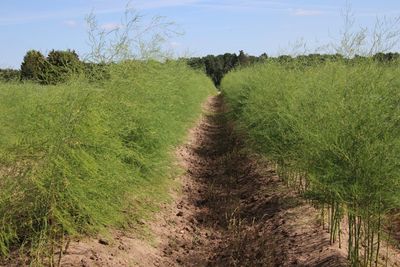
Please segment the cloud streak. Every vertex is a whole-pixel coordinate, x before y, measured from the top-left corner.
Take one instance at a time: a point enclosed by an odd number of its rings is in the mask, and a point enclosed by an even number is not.
[[[324,14],[325,12],[321,10],[315,10],[301,9],[297,9],[293,11],[292,15],[297,16],[303,17],[306,16],[319,16]]]
[[[126,1],[115,1],[111,4],[104,5],[100,5],[100,1],[96,7],[96,2],[92,1],[91,5],[87,5],[76,8],[71,8],[63,10],[54,10],[50,12],[41,12],[39,9],[28,13],[24,12],[16,14],[9,14],[9,16],[4,16],[0,18],[0,26],[23,24],[40,21],[59,19],[64,19],[64,24],[68,26],[73,26],[72,18],[81,18],[92,11],[96,14],[108,14],[121,13],[126,10]],[[188,6],[202,1],[198,0],[164,0],[144,1],[142,0],[133,2],[132,8],[139,10],[157,9],[169,7]]]
[[[200,1],[192,5],[196,7],[212,9],[223,11],[244,12],[260,12],[267,13],[284,15],[305,16],[315,16],[325,14],[339,13],[338,12],[340,8],[337,6],[321,5],[309,5],[305,4],[301,5],[292,2],[286,1],[273,1],[251,0],[222,0],[218,1]]]
[[[33,16],[32,13],[26,14],[27,13],[12,14],[8,17],[4,17],[0,18],[0,26],[14,25],[23,24],[39,21],[44,21],[58,19],[64,19],[64,24],[68,26],[74,26],[74,20],[70,18],[76,18],[84,16],[87,12],[83,10],[77,9],[72,9],[70,10],[57,11],[49,12],[42,12],[44,13],[37,12]]]
[[[189,6],[200,3],[202,1],[198,0],[159,0],[155,1],[145,1],[137,2],[137,5],[133,4],[134,9],[135,7],[139,9],[155,9],[169,7],[185,6]]]
[[[66,20],[64,21],[64,25],[66,25],[68,27],[72,28],[77,27],[79,23],[75,20]]]
[[[167,8],[190,7],[195,8],[210,9],[222,11],[243,12],[260,12],[301,17],[326,15],[331,14],[339,14],[340,6],[332,6],[321,4],[292,3],[295,1],[253,0],[146,0],[137,0],[132,2],[132,8],[139,10],[151,10]],[[126,0],[101,1],[97,0],[90,0],[78,6],[71,6],[62,10],[58,10],[55,4],[53,10],[45,12],[40,10],[34,10],[10,14],[0,17],[0,26],[23,24],[40,21],[56,20],[57,19],[63,21],[66,26],[75,27],[74,20],[82,17],[89,13],[93,10],[95,14],[101,15],[122,13],[125,10]],[[369,11],[364,9],[357,12],[362,16],[370,16]],[[393,13],[393,11],[389,10],[382,15]]]

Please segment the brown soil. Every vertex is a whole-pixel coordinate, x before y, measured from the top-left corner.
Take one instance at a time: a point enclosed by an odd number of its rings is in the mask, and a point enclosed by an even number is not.
[[[282,183],[271,166],[264,160],[250,155],[243,149],[241,141],[234,133],[231,125],[226,121],[222,97],[218,96],[210,99],[207,106],[208,112],[197,128],[191,134],[191,142],[180,151],[187,173],[183,180],[184,184],[184,193],[178,207],[180,217],[178,222],[183,230],[170,235],[168,244],[164,249],[164,258],[175,259],[171,265],[169,260],[165,266],[347,266],[345,254],[329,244],[329,236],[317,224],[317,212],[298,197]]]
[[[335,266],[347,266],[346,253],[336,246],[330,246],[329,235],[318,223],[318,212],[284,184],[278,177],[273,167],[265,159],[252,155],[244,149],[241,140],[235,133],[232,125],[227,121],[222,96],[213,96],[205,104],[205,114],[196,128],[191,130],[188,143],[178,150],[178,157],[186,173],[178,178],[182,186],[180,190],[172,192],[174,203],[165,203],[152,222],[147,223],[154,237],[151,242],[126,232],[115,231],[105,240],[89,239],[72,242],[62,260],[62,266],[141,266],[145,267],[158,266]]]

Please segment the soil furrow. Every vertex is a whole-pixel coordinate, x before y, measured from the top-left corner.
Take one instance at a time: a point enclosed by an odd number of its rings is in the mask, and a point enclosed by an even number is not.
[[[170,236],[164,251],[165,265],[175,266],[346,266],[345,253],[329,245],[329,236],[317,224],[317,212],[283,184],[266,160],[250,154],[245,150],[240,138],[235,133],[232,125],[227,119],[222,96],[217,96],[209,99],[204,117],[197,128],[192,131],[191,142],[181,150],[180,154],[187,172],[183,180],[184,184],[183,196],[178,205],[180,230]]]

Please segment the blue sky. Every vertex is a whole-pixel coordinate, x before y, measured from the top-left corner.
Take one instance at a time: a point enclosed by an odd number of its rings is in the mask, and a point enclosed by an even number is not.
[[[177,55],[197,55],[216,54],[244,50],[248,53],[257,55],[265,52],[270,55],[277,55],[301,38],[307,41],[310,47],[329,42],[337,38],[342,25],[341,11],[346,7],[346,0],[245,0],[135,0],[130,4],[147,16],[161,15],[176,23],[186,34],[169,40],[169,45],[175,49]],[[45,53],[52,49],[74,49],[83,56],[88,50],[86,29],[84,16],[94,10],[103,28],[111,28],[118,24],[127,1],[122,0],[0,0],[0,68],[9,67],[18,68],[26,51],[30,49],[36,49]],[[400,1],[396,0],[375,1],[371,0],[349,0],[359,24],[372,27],[377,15],[391,17],[400,15]]]

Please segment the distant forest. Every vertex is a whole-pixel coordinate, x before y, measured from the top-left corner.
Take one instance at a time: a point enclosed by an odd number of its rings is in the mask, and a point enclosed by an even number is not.
[[[0,69],[0,81],[10,82],[11,81],[32,81],[44,84],[55,84],[64,82],[74,75],[78,74],[82,74],[92,80],[96,80],[100,70],[101,77],[107,77],[104,72],[107,71],[104,64],[97,64],[84,62],[80,60],[76,52],[72,50],[60,51],[52,50],[46,57],[40,51],[31,50],[26,54],[19,70],[11,69]],[[185,62],[191,67],[197,70],[201,70],[209,76],[217,87],[219,87],[224,76],[233,69],[259,63],[270,62],[276,62],[281,64],[294,63],[305,65],[310,65],[319,64],[330,61],[342,61],[352,63],[372,59],[383,63],[396,62],[400,59],[400,53],[379,53],[371,57],[356,56],[351,59],[346,58],[339,54],[313,54],[296,56],[284,55],[276,57],[271,57],[264,53],[259,56],[248,55],[242,49],[238,54],[234,53],[226,53],[222,55],[209,55],[202,57],[182,58],[178,59]]]
[[[342,61],[352,63],[371,59],[371,58],[356,55],[353,59],[347,59],[343,56],[339,54],[316,54],[302,55],[294,57],[289,55],[283,55],[276,57],[269,57],[265,52],[259,56],[254,56],[244,53],[244,51],[240,51],[238,55],[234,53],[228,53],[221,55],[213,56],[215,55],[210,55],[203,57],[197,57],[186,59],[182,59],[187,61],[188,65],[196,69],[204,71],[213,81],[218,88],[223,78],[229,71],[238,67],[243,67],[258,63],[269,62],[275,62],[283,64],[292,63],[297,63],[303,65],[310,65],[319,64],[330,61]],[[372,59],[380,62],[394,62],[400,59],[400,53],[378,53],[372,57]]]

